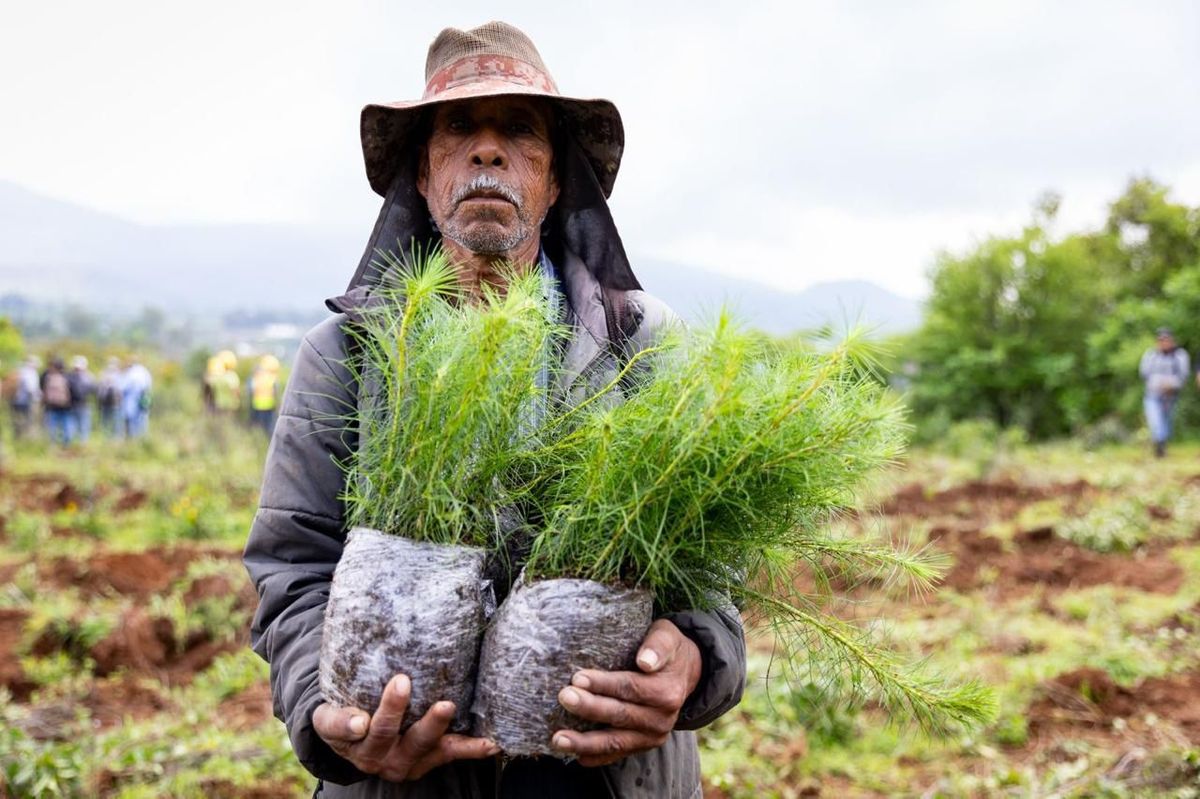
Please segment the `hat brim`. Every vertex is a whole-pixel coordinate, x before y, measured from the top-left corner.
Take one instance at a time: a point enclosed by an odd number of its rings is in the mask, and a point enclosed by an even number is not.
[[[623,152],[625,131],[616,105],[605,99],[584,99],[565,97],[532,87],[501,80],[472,81],[443,91],[433,99],[366,105],[361,112],[360,129],[365,167],[370,185],[377,194],[385,196],[409,145],[409,139],[426,109],[450,102],[496,96],[530,96],[544,98],[560,110],[569,130],[584,151],[606,198],[611,195]]]

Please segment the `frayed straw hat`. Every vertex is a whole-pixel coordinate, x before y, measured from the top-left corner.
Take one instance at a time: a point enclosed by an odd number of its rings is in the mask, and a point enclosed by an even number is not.
[[[624,131],[617,107],[607,100],[563,97],[532,42],[522,31],[504,22],[490,22],[467,31],[446,27],[430,45],[426,66],[426,88],[420,100],[366,105],[361,113],[361,137],[367,175],[373,190],[385,197],[410,143],[408,139],[417,127],[424,109],[441,103],[499,95],[541,96],[550,99],[585,154],[605,197],[610,196],[623,152]]]

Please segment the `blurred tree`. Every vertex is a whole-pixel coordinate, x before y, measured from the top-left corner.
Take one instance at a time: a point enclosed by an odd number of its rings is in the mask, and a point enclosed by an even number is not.
[[[1017,237],[992,237],[963,255],[940,254],[931,272],[932,288],[922,327],[904,343],[909,372],[905,377],[917,418],[952,420],[987,418],[1002,427],[1017,426],[1040,438],[1069,433],[1109,415],[1118,414],[1130,424],[1139,422],[1142,386],[1137,374],[1137,363],[1159,325],[1172,325],[1179,341],[1195,356],[1200,345],[1200,211],[1169,201],[1167,188],[1144,178],[1131,181],[1123,195],[1113,202],[1104,228],[1053,240],[1048,233],[1062,200],[1050,192],[1036,202],[1032,223]],[[1186,391],[1180,418],[1200,431],[1200,403]]]
[[[1148,178],[1131,180],[1124,194],[1111,204],[1106,231],[1118,244],[1114,266],[1120,271],[1120,297],[1155,298],[1162,297],[1168,279],[1177,270],[1200,262],[1200,210],[1170,202],[1167,197],[1169,189]]]
[[[916,368],[910,395],[918,415],[941,411],[952,419],[989,418],[1002,427],[1019,425],[1037,437],[1064,433],[1087,416],[1088,392],[1081,389],[1086,377],[1087,340],[1083,335],[1108,304],[1102,282],[1096,280],[1089,238],[1075,235],[1055,244],[1049,241],[1039,219],[1016,238],[991,238],[963,257],[942,254],[934,266],[932,291],[922,328],[908,342]]]
[[[0,375],[5,375],[16,366],[24,351],[24,347],[20,330],[6,317],[0,317]]]

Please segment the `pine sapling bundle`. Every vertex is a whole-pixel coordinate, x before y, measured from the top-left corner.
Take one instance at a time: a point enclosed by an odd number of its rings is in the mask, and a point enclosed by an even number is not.
[[[456,703],[455,731],[467,730],[478,650],[491,591],[484,565],[497,544],[514,497],[504,486],[521,440],[528,432],[532,404],[541,400],[536,380],[557,327],[548,317],[539,276],[514,274],[504,294],[489,292],[476,304],[458,297],[454,271],[439,251],[414,264],[390,263],[393,279],[380,288],[359,324],[349,329],[359,356],[352,364],[358,386],[358,405],[348,423],[357,431],[358,447],[346,468],[346,507],[351,530],[335,573],[326,611],[320,665],[320,685],[327,702],[374,712],[388,680],[399,672],[409,676],[413,689],[405,726],[420,718],[438,700]]]
[[[772,623],[792,653],[803,650],[811,667],[855,691],[871,690],[897,718],[915,718],[933,730],[984,719],[992,712],[991,696],[979,685],[951,686],[911,670],[794,587],[797,567],[804,563],[821,581],[842,572],[890,570],[926,585],[936,574],[935,565],[923,555],[885,544],[833,537],[828,531],[835,514],[854,505],[855,490],[869,473],[895,460],[902,451],[904,424],[898,407],[865,369],[861,344],[853,338],[828,352],[781,344],[741,329],[724,315],[714,327],[676,332],[628,364],[621,380],[641,374],[621,405],[590,400],[552,420],[538,449],[522,454],[526,487],[539,504],[542,527],[523,572],[523,587],[579,580],[646,597],[642,626],[612,651],[631,659],[648,622],[650,601],[658,613],[712,608],[731,601]],[[514,630],[532,625],[529,616],[508,619],[502,613],[485,637],[477,689],[478,732],[494,737],[506,750],[546,752],[558,718],[518,716],[523,707],[547,703],[582,664],[568,657],[543,663],[546,679],[517,681],[508,664]],[[514,686],[525,684],[543,693],[536,702],[514,696]],[[561,621],[562,625],[583,625],[596,611],[581,610],[582,619]]]

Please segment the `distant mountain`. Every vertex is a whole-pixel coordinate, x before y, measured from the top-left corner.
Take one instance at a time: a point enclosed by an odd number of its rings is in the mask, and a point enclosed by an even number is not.
[[[0,294],[17,293],[43,299],[78,302],[91,307],[137,308],[146,305],[198,312],[245,307],[304,307],[320,303],[313,295],[328,296],[342,289],[357,260],[356,243],[301,227],[242,225],[147,226],[71,204],[46,198],[12,184],[0,182]]]
[[[327,297],[341,292],[356,265],[372,220],[365,220],[361,238],[294,226],[241,225],[147,226],[35,193],[11,183],[0,181],[0,295],[13,294],[44,301],[75,302],[93,309],[133,310],[147,305],[194,313],[224,313],[234,309],[314,309]],[[828,323],[868,322],[886,333],[914,328],[919,319],[919,304],[867,282],[851,281],[818,284],[799,292],[790,292],[749,281],[674,264],[636,259],[635,265],[643,285],[688,318],[698,318],[727,301],[756,326],[777,334]]]
[[[686,317],[693,320],[710,316],[725,304],[763,330],[778,334],[830,324],[838,331],[860,323],[882,334],[903,332],[919,326],[921,310],[919,301],[898,295],[867,281],[839,281],[818,283],[798,292],[780,289],[756,282],[679,265],[653,261],[639,261],[634,265],[645,289],[661,298]]]

